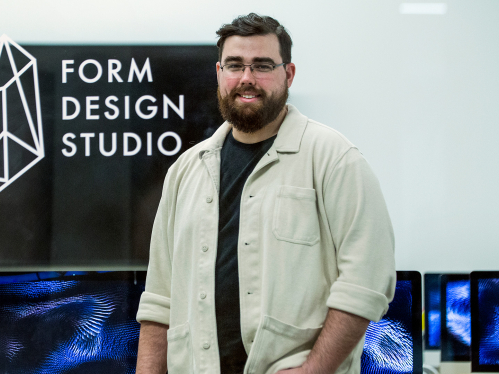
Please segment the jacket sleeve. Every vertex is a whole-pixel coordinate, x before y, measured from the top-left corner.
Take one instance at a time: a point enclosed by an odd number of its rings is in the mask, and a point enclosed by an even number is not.
[[[328,307],[345,311],[378,322],[387,311],[389,302],[393,299],[396,281],[394,254],[394,237],[391,223],[379,183],[370,166],[357,149],[352,147],[345,153],[333,167],[324,184],[324,202],[329,225],[336,253],[338,277],[332,284],[327,302]]]
[[[145,290],[141,296],[138,312],[136,318],[138,322],[146,320],[161,323],[166,325],[170,325],[171,278],[172,270],[172,261],[173,235],[168,235],[173,232],[173,224],[174,220],[172,215],[174,198],[171,195],[173,189],[171,185],[172,178],[171,173],[171,167],[165,179],[162,195],[154,221],[151,239],[149,264],[148,266]]]

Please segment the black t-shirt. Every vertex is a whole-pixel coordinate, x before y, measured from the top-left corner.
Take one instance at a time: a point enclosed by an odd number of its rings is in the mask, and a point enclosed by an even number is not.
[[[240,205],[242,192],[245,182],[259,161],[270,148],[277,136],[274,136],[259,143],[249,144],[241,143],[234,139],[231,131],[227,136],[221,151],[221,163],[218,247],[217,251],[215,289],[215,300],[217,329],[221,368],[221,374],[242,374],[247,358],[241,337],[238,262],[237,252],[239,228]]]

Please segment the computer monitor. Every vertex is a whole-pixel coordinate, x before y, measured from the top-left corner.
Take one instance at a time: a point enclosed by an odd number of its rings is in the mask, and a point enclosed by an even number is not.
[[[145,272],[123,272],[48,272],[26,273],[0,273],[0,372],[22,374],[63,373],[80,374],[87,373],[130,374],[135,372],[136,359],[139,331],[139,325],[135,319],[140,296],[145,286]]]
[[[499,271],[492,271],[488,272],[480,271],[471,272],[470,279],[472,337],[471,342],[472,364],[472,372],[490,372],[499,373]]]
[[[387,313],[378,323],[371,322],[367,330],[365,343],[361,361],[361,374],[419,374],[423,373],[422,364],[422,342],[421,273],[414,271],[397,271],[397,281],[395,295]]]
[[[443,273],[424,273],[424,305],[425,315],[424,313],[425,323],[424,346],[425,350],[440,350],[440,329],[441,325],[440,296],[440,277]]]
[[[462,273],[460,274],[445,274],[441,276],[441,355],[440,374],[462,374],[471,372],[471,356],[470,352],[471,340],[470,292],[469,274]]]

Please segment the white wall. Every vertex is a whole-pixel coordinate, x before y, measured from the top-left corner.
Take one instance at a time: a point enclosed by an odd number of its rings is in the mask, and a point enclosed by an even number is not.
[[[445,15],[409,15],[398,12],[401,1],[390,0],[306,1],[235,1],[95,0],[56,0],[50,1],[0,0],[0,34],[5,33],[20,44],[212,44],[216,42],[215,32],[221,24],[230,22],[235,16],[253,11],[274,16],[290,30],[294,41],[293,59],[297,66],[297,76],[291,90],[291,101],[305,114],[341,131],[362,150],[380,179],[392,217],[397,239],[397,267],[401,270],[412,269],[422,271],[462,271],[499,269],[499,148],[496,144],[499,140],[499,0],[448,0]]]

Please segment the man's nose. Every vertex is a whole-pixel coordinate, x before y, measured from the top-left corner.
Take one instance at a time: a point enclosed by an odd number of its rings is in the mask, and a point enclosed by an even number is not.
[[[242,75],[240,79],[241,83],[250,84],[250,85],[254,85],[256,82],[255,78],[251,70],[251,68],[250,66],[246,66],[242,73]]]

